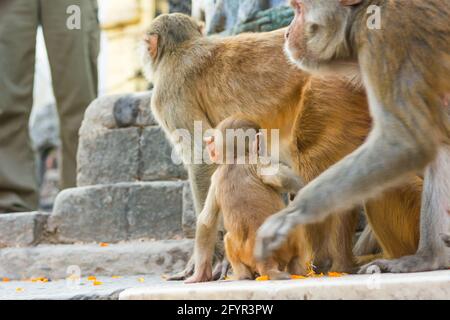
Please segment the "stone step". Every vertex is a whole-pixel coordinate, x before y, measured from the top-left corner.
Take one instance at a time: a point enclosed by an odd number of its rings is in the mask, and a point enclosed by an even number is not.
[[[293,300],[376,299],[450,299],[450,270],[432,272],[408,274],[388,274],[352,275],[335,278],[327,277],[285,281],[226,281],[187,285],[179,282],[162,282],[143,287],[132,288],[122,291],[119,295],[119,300],[282,300],[286,299]]]
[[[125,240],[146,239],[161,239],[184,238],[183,233],[192,236],[192,230],[195,226],[193,219],[194,213],[190,199],[189,185],[183,181],[171,181],[163,182],[150,182],[122,183],[108,185],[101,185],[82,187],[64,190],[58,196],[55,202],[53,214],[49,217],[48,226],[48,232],[53,236],[53,242],[63,243],[86,242],[117,242]]]
[[[39,243],[43,238],[46,225],[49,214],[36,212],[30,212],[26,213],[0,214],[0,247],[17,247],[30,246]]]
[[[150,109],[151,92],[145,92],[136,94],[109,96],[98,98],[87,109],[80,132],[80,142],[77,160],[78,166],[77,185],[82,186],[126,182],[187,179],[187,173],[183,166],[172,161],[172,148],[162,129],[157,126]]]
[[[44,277],[52,279],[64,279],[71,274],[71,270],[79,270],[81,276],[98,275],[110,276],[117,275],[136,275],[143,274],[160,276],[165,273],[177,272],[183,269],[192,252],[193,240],[184,240],[140,241],[106,245],[94,244],[50,245],[40,245],[35,247],[21,248],[8,248],[0,249],[0,278],[6,277],[10,279],[28,279],[36,277]]]

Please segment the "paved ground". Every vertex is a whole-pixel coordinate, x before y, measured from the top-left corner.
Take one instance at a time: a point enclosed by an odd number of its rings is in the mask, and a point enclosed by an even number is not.
[[[45,283],[16,281],[6,282],[0,282],[0,299],[148,299],[213,299],[224,300],[241,299],[245,300],[256,299],[450,299],[450,271],[446,271],[399,275],[390,274],[359,276],[354,275],[335,278],[328,277],[286,281],[244,281],[236,282],[230,281],[190,285],[186,285],[181,282],[166,282],[161,277],[151,276],[130,276],[118,278],[108,277],[97,277],[98,285],[94,285],[94,281],[82,277],[80,285],[75,285],[71,282],[65,280],[53,281]]]

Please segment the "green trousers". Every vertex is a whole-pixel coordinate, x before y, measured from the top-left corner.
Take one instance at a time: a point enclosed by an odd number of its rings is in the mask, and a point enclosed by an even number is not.
[[[78,132],[86,108],[97,95],[97,62],[100,34],[97,14],[98,9],[96,0],[5,0],[0,9],[0,212],[16,212],[34,210],[38,209],[38,190],[34,156],[31,146],[28,129],[28,123],[33,101],[33,82],[34,78],[36,37],[38,25],[42,27],[50,64],[53,88],[56,99],[60,123],[60,134],[62,143],[61,188],[75,187],[76,183],[76,155],[78,144]]]

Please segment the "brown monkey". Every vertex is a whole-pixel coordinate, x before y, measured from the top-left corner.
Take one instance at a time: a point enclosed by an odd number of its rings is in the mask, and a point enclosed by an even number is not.
[[[281,160],[289,164],[307,183],[363,143],[370,128],[370,118],[363,90],[356,88],[345,80],[333,78],[328,81],[313,78],[291,65],[283,54],[284,30],[257,34],[246,34],[225,38],[203,38],[196,22],[184,15],[173,14],[159,16],[151,25],[145,44],[145,68],[153,83],[152,112],[176,147],[184,142],[175,138],[173,132],[177,129],[186,129],[194,136],[194,121],[201,121],[204,129],[211,129],[224,119],[240,112],[265,128],[280,129],[280,146]],[[333,216],[318,225],[306,226],[307,243],[319,265],[330,265],[333,270],[350,272],[353,266],[352,241],[356,218],[354,211],[345,214]],[[415,239],[392,236],[403,232],[405,226],[413,226],[417,212],[403,203],[417,203],[417,197],[408,195],[405,188],[403,192],[389,191],[389,197],[381,197],[374,199],[367,213],[382,220],[374,219],[375,225],[392,230],[392,235],[377,239],[394,248],[417,247]],[[183,159],[188,170],[197,213],[202,210],[215,166],[204,163],[196,164],[190,159]],[[171,279],[184,279],[193,273],[193,263],[182,272]],[[395,256],[404,253],[405,249],[391,253]],[[396,208],[391,216],[386,208]],[[406,241],[413,242],[406,245],[396,245]],[[199,252],[205,258],[210,252]],[[405,218],[397,220],[398,214]]]
[[[290,229],[299,224],[317,223],[337,211],[350,208],[379,194],[388,188],[398,185],[413,173],[425,170],[425,181],[421,217],[421,234],[419,247],[415,255],[407,256],[394,260],[379,260],[362,268],[361,272],[371,271],[369,266],[378,266],[382,271],[407,272],[434,270],[448,267],[448,253],[440,235],[449,231],[450,225],[447,211],[450,206],[450,122],[442,100],[450,91],[450,25],[447,20],[450,15],[450,2],[438,0],[423,1],[419,0],[291,0],[297,14],[286,35],[286,50],[291,60],[302,69],[315,73],[325,73],[329,71],[353,72],[359,65],[374,122],[373,129],[368,139],[360,148],[326,171],[300,191],[289,207],[269,219],[260,229],[256,253],[261,259],[282,244]],[[381,11],[382,30],[370,30],[366,21],[373,4]]]
[[[275,172],[268,172],[265,176],[264,171],[270,164],[262,164],[259,158],[259,147],[262,137],[259,125],[248,119],[238,116],[234,116],[226,119],[220,123],[211,137],[205,138],[209,155],[212,161],[219,165],[212,177],[212,181],[202,213],[198,216],[195,253],[204,251],[212,253],[220,212],[223,217],[224,226],[227,233],[224,240],[226,255],[233,269],[233,276],[234,280],[254,279],[256,275],[265,275],[274,280],[290,279],[289,273],[296,274],[305,273],[308,260],[307,252],[303,252],[301,247],[304,242],[301,229],[291,234],[287,243],[278,250],[274,254],[268,261],[261,263],[256,262],[253,255],[254,244],[257,230],[267,217],[285,207],[281,193],[297,192],[303,185],[301,180],[289,167],[279,164]],[[213,280],[211,255],[196,255],[195,274],[185,282],[190,283],[209,281]],[[204,236],[210,237],[211,241],[205,241]]]

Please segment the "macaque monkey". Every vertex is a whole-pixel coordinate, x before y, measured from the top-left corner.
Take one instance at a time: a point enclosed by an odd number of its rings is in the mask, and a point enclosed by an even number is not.
[[[242,114],[257,123],[263,128],[280,130],[280,160],[290,166],[305,182],[309,182],[325,170],[359,147],[365,141],[371,126],[371,120],[368,110],[366,96],[363,89],[345,80],[334,77],[324,79],[311,77],[291,64],[283,53],[285,29],[267,33],[244,34],[232,37],[203,37],[197,23],[189,17],[181,14],[160,15],[154,20],[143,43],[145,72],[154,85],[151,108],[155,117],[175,147],[183,146],[186,142],[172,134],[178,129],[186,129],[194,138],[194,121],[200,121],[204,130],[212,129],[229,116]],[[419,230],[417,226],[420,203],[421,184],[413,180],[398,188],[390,190],[366,203],[366,210],[374,233],[387,258],[394,258],[414,253],[417,248]],[[334,271],[351,272],[355,262],[352,254],[353,236],[357,221],[358,210],[350,210],[340,215],[334,215],[319,224],[305,226],[306,246],[313,253],[315,265],[327,265]],[[216,164],[196,163],[190,159],[182,159],[187,168],[197,214],[202,211]],[[184,271],[169,279],[184,280],[193,274],[194,264],[192,258]],[[200,252],[206,260],[210,252]],[[187,148],[192,148],[192,143],[187,143]]]
[[[373,118],[373,128],[367,140],[361,147],[327,170],[301,190],[291,204],[285,209],[268,219],[259,231],[256,252],[258,259],[268,256],[284,242],[291,229],[301,224],[317,223],[335,213],[377,196],[384,190],[397,186],[412,174],[424,171],[424,188],[420,226],[420,243],[415,254],[392,260],[379,260],[362,267],[361,272],[372,272],[374,267],[386,272],[415,272],[449,268],[449,252],[442,240],[449,231],[450,222],[450,121],[444,106],[444,98],[450,91],[450,2],[438,0],[291,0],[296,15],[286,35],[286,53],[299,68],[315,74],[360,72],[368,97],[371,114]],[[382,30],[368,28],[367,21],[374,4],[380,10]]]
[[[219,166],[210,180],[212,181],[204,207],[197,220],[196,245],[194,252],[211,252],[206,255],[202,254],[196,255],[195,274],[185,282],[190,283],[210,281],[213,279],[212,268],[212,254],[220,212],[222,215],[226,233],[224,241],[226,255],[233,269],[233,280],[254,279],[256,275],[265,275],[274,280],[290,279],[290,273],[295,274],[306,273],[307,254],[301,250],[301,245],[305,242],[302,238],[302,230],[291,233],[288,242],[278,250],[274,254],[268,261],[261,263],[256,262],[253,255],[254,244],[257,230],[267,217],[285,207],[281,193],[297,192],[303,185],[301,179],[288,166],[277,164],[277,171],[264,173],[270,163],[261,163],[259,147],[263,141],[263,137],[259,125],[250,120],[237,116],[226,118],[219,124],[212,136],[205,138],[210,159]]]

